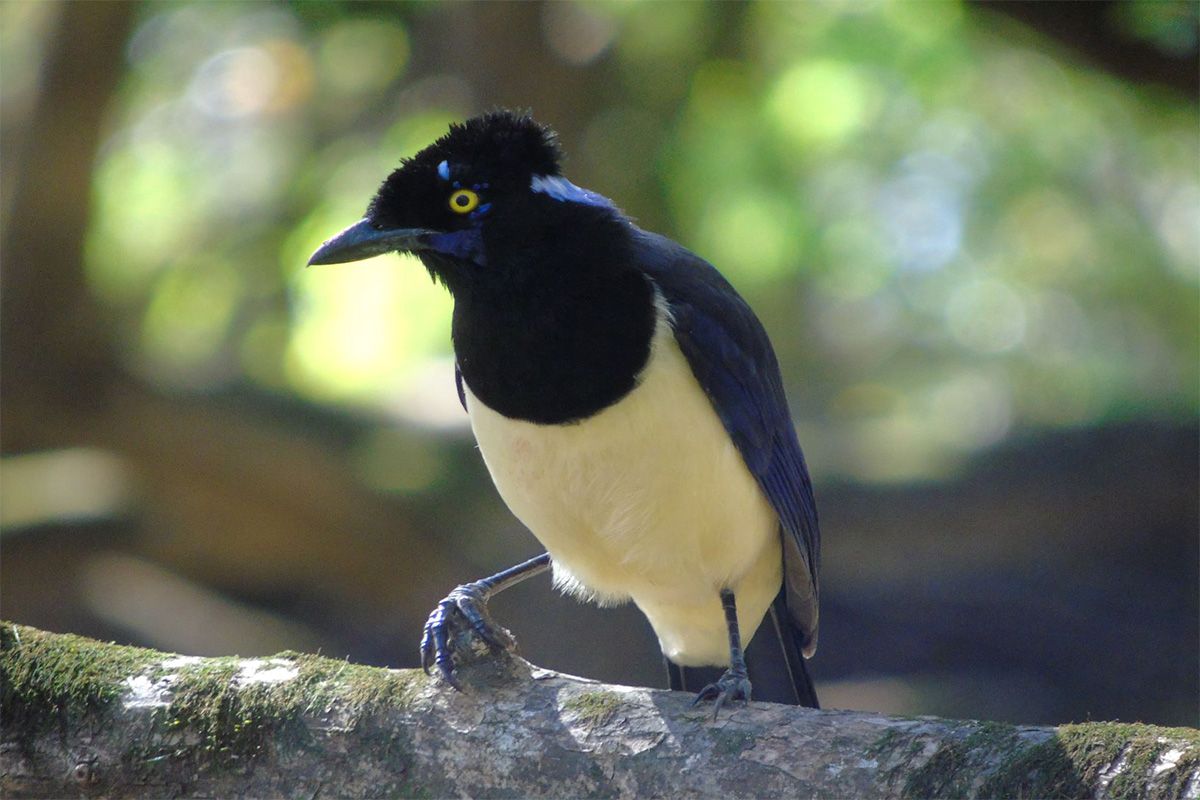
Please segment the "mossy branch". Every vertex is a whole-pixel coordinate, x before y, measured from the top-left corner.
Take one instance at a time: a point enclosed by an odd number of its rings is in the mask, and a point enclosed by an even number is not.
[[[723,712],[715,724],[709,710],[689,708],[690,696],[665,691],[608,686],[535,668],[516,658],[489,659],[463,668],[466,691],[459,694],[413,670],[383,670],[295,652],[262,659],[184,657],[4,624],[0,629],[0,686],[3,696],[3,736],[0,745],[0,794],[7,796],[433,797],[454,796],[591,797],[1092,797],[1195,798],[1200,790],[1200,730],[1094,722],[1050,728],[801,709],[757,703]]]

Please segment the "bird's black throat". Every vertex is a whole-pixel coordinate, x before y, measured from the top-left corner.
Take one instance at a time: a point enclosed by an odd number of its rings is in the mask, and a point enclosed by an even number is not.
[[[582,420],[612,405],[633,389],[648,359],[656,322],[654,289],[647,277],[625,260],[613,260],[614,252],[598,253],[574,246],[561,248],[544,263],[517,267],[529,275],[526,281],[475,282],[467,291],[456,291],[452,333],[457,362],[465,383],[481,402],[506,417],[542,424],[563,424]],[[489,269],[502,267],[489,261]]]

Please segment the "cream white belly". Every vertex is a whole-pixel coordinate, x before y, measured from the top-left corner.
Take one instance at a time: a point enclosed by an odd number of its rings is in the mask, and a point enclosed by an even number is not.
[[[782,560],[777,518],[721,424],[664,321],[660,320],[649,360],[638,386],[618,403],[577,424],[541,425],[505,418],[484,405],[464,386],[472,427],[488,469],[505,503],[545,546],[552,558],[556,583],[565,590],[606,604],[632,600],[647,616],[666,655],[680,665],[728,665],[728,642],[718,591],[730,587],[736,595],[743,646],[748,643],[782,581]]]

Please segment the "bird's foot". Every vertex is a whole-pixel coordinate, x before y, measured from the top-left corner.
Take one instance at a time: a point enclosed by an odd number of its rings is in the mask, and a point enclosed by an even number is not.
[[[486,607],[490,586],[483,581],[457,586],[431,613],[426,622],[420,647],[422,668],[427,675],[434,664],[443,679],[458,691],[462,688],[454,673],[456,656],[469,647],[469,638],[474,634],[493,651],[512,651],[516,644],[511,633],[492,619]]]
[[[692,704],[693,707],[703,701],[715,700],[713,720],[716,720],[720,710],[727,702],[734,701],[748,702],[751,696],[751,683],[744,667],[736,667],[728,670],[715,682],[709,684],[699,691]]]

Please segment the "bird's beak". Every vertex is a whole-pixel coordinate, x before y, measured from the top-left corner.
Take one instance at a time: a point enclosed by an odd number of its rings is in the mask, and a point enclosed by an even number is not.
[[[430,230],[409,228],[379,229],[368,219],[362,219],[324,242],[313,254],[308,261],[308,266],[343,263],[360,260],[384,253],[399,251],[413,251],[427,248],[425,237],[436,232]]]

